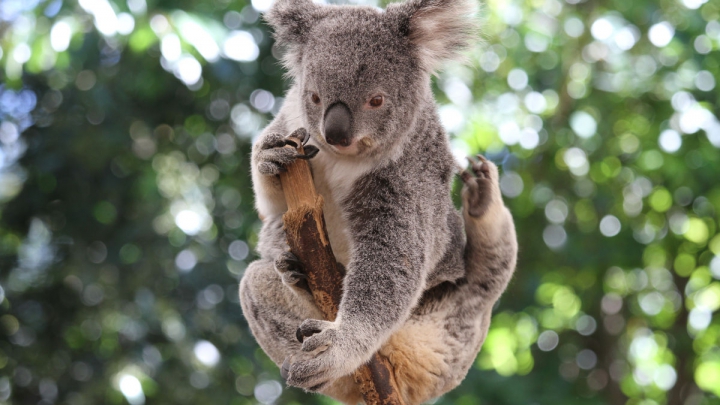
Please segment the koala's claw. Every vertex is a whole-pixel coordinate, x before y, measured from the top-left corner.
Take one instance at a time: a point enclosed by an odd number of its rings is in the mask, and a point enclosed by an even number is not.
[[[316,156],[319,152],[319,148],[315,146],[311,145],[308,145],[304,147],[305,154],[303,155],[298,155],[297,158],[307,160],[311,159]]]
[[[308,131],[304,128],[297,129],[294,133],[298,135],[302,135],[302,138],[298,137],[298,138],[302,139],[302,144],[303,146],[306,145],[310,138],[310,135]]]
[[[304,128],[298,128],[285,138],[285,144],[290,145],[296,148],[299,146],[294,139],[300,139],[302,146],[306,145],[310,138],[308,131]]]
[[[302,145],[306,144],[310,138],[309,132],[304,128],[301,127],[292,132],[288,137],[291,138],[301,139]]]

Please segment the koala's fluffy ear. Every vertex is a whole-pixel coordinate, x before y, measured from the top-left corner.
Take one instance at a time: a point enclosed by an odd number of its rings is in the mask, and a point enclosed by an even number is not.
[[[264,17],[269,24],[273,27],[275,33],[275,37],[278,42],[289,45],[303,43],[317,17],[316,15],[318,7],[310,0],[276,0]]]
[[[437,71],[445,61],[461,58],[461,52],[469,48],[471,44],[479,39],[478,0],[409,0],[402,3],[395,3],[387,6],[387,15],[396,22],[399,34],[405,36],[418,48],[419,58],[424,69],[430,73]]]
[[[297,76],[302,58],[302,47],[306,42],[312,27],[322,16],[321,8],[310,0],[276,0],[270,9],[264,16],[265,19],[274,30],[274,36],[278,44],[286,48],[286,50],[283,60],[290,76]]]

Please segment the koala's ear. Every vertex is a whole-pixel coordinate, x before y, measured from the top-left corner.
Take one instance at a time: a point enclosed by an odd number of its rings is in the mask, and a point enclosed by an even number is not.
[[[395,3],[388,6],[386,12],[388,17],[392,19],[396,25],[399,34],[408,38],[410,42],[417,46],[419,59],[424,69],[432,74],[439,69],[443,63],[449,60],[461,59],[461,53],[468,48],[474,42],[479,40],[478,0],[409,0],[402,3]]]
[[[319,7],[310,0],[276,0],[268,12],[264,16],[265,20],[273,27],[276,40],[283,45],[296,45],[303,44],[306,40],[308,34],[314,23],[319,17],[318,13]]]

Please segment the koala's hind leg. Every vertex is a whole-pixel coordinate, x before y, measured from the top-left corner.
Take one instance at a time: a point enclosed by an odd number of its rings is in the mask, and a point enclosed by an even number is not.
[[[254,336],[265,352],[281,368],[285,358],[301,352],[301,345],[296,336],[298,326],[306,319],[322,319],[322,315],[312,301],[309,293],[296,285],[289,285],[288,280],[294,280],[292,276],[285,277],[276,267],[274,261],[262,259],[251,263],[245,272],[240,284],[240,299],[243,312]],[[350,375],[334,381],[320,392],[347,404],[357,405],[362,397]]]
[[[471,173],[466,171],[461,174],[465,184],[463,191],[463,214],[467,237],[465,256],[466,275],[468,282],[479,301],[480,310],[491,308],[505,289],[515,269],[518,248],[513,220],[509,210],[504,206],[499,186],[498,170],[496,166],[481,155],[477,155],[478,161],[471,161]]]
[[[266,237],[260,247],[261,255],[277,254],[276,260],[260,259],[250,264],[246,270],[240,283],[240,300],[243,312],[253,334],[262,348],[277,365],[281,368],[285,358],[301,352],[301,345],[296,334],[298,326],[306,319],[322,319],[322,315],[313,302],[310,294],[302,284],[301,270],[290,255],[279,245],[273,246],[269,243],[274,233],[280,234],[272,223],[267,223],[267,229],[263,229],[260,235]],[[351,377],[347,376],[340,379],[323,388],[322,393],[345,403],[355,405],[361,400],[361,395]]]
[[[280,275],[275,268],[274,262],[269,260],[261,259],[250,264],[246,270],[240,284],[240,301],[244,315],[253,334],[262,348],[276,364],[281,365],[287,356],[300,351],[301,346],[296,337],[296,331],[298,327],[306,318],[321,318],[321,314],[309,300],[308,293],[306,297],[299,291],[283,283]]]
[[[410,320],[390,338],[381,351],[395,367],[395,377],[406,404],[416,405],[449,391],[457,386],[464,379],[487,335],[492,315],[492,307],[505,289],[515,268],[517,247],[514,225],[510,213],[503,203],[499,187],[497,166],[478,155],[479,161],[472,161],[471,172],[464,172],[461,177],[465,184],[463,191],[463,214],[467,238],[464,255],[465,277],[460,280],[441,284],[426,292]]]

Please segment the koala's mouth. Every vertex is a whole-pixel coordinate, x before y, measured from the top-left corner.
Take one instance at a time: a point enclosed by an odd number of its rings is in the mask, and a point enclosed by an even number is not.
[[[361,155],[373,149],[375,143],[370,136],[360,136],[358,141],[353,140],[350,144],[346,146],[338,145],[330,145],[320,133],[319,136],[325,146],[334,153],[340,155]]]
[[[357,146],[355,142],[351,142],[348,146],[340,145],[335,145],[329,144],[324,138],[323,141],[329,148],[331,150],[335,153],[343,155],[355,154],[357,150]]]

